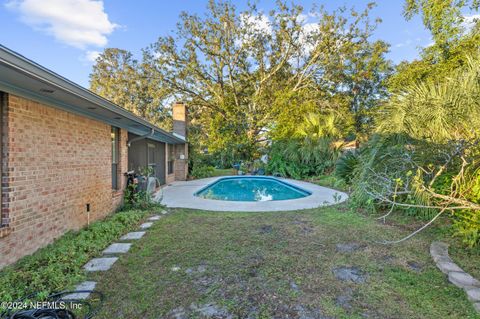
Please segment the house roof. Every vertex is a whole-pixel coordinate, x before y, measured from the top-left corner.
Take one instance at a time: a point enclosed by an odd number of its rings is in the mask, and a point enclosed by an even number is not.
[[[157,141],[174,144],[184,144],[184,140],[154,125],[106,99],[42,66],[5,47],[0,44],[0,90],[9,93],[21,96],[90,118],[101,121],[113,126],[119,127],[137,135],[145,135],[150,134],[148,138]]]

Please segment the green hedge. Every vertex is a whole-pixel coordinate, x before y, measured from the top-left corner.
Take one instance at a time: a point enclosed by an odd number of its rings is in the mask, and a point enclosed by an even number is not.
[[[85,274],[82,268],[85,263],[93,257],[99,256],[102,250],[123,234],[136,228],[138,224],[148,213],[158,208],[153,208],[146,210],[126,210],[110,215],[105,220],[98,221],[79,231],[70,231],[54,242],[31,255],[23,258],[13,265],[0,270],[0,301],[12,301],[39,292],[41,297],[51,293],[73,288],[75,284],[84,280]]]

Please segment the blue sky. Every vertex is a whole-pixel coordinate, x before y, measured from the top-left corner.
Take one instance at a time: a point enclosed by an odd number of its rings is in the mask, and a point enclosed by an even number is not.
[[[0,44],[5,46],[19,53],[83,86],[88,87],[88,77],[93,64],[91,60],[95,53],[101,51],[106,47],[116,47],[129,50],[138,56],[141,49],[154,42],[158,37],[171,33],[175,28],[181,10],[200,14],[205,11],[207,0],[180,0],[174,1],[122,0],[0,0]],[[378,28],[374,36],[391,44],[391,51],[388,56],[392,61],[411,60],[418,56],[419,48],[428,45],[431,41],[429,33],[425,29],[418,17],[406,22],[402,15],[403,0],[380,0],[372,13],[372,18],[380,17],[383,21]],[[332,0],[296,0],[308,10],[313,3],[322,4],[330,11],[341,5],[354,6],[359,10],[364,8],[369,1],[359,0],[338,1]],[[268,12],[274,1],[260,0],[257,7]],[[245,8],[247,1],[234,1],[239,9]]]

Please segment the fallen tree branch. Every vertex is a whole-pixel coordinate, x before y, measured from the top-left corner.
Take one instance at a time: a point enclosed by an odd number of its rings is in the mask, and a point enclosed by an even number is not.
[[[443,209],[434,217],[427,223],[420,228],[413,232],[407,236],[401,239],[393,241],[389,241],[377,242],[378,243],[386,245],[393,244],[397,244],[407,240],[411,238],[426,228],[434,222],[439,216],[445,212],[445,209]]]

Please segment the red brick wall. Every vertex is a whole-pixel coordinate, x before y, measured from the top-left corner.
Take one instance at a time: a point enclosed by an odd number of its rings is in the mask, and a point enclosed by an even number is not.
[[[0,268],[17,260],[48,244],[70,229],[78,229],[90,222],[103,217],[115,210],[122,203],[122,191],[112,191],[111,182],[111,129],[110,125],[67,112],[16,96],[8,95],[6,106],[3,111],[2,142],[2,208],[4,217],[8,215],[8,227],[0,228]],[[119,174],[127,171],[127,131],[121,130]],[[121,174],[119,178],[123,188],[126,180]],[[90,203],[90,215],[86,211],[86,203]]]

